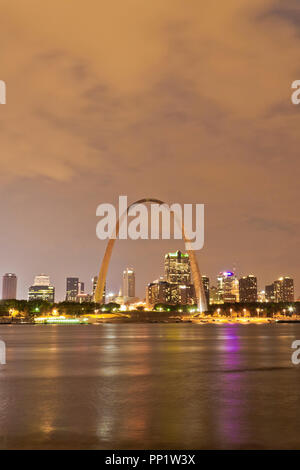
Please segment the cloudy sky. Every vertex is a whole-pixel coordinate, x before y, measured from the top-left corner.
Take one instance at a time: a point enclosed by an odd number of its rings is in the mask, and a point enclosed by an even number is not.
[[[1,218],[0,243],[0,273],[16,272],[19,278],[19,297],[25,297],[35,274],[46,272],[56,286],[58,299],[63,298],[66,275],[78,276],[88,284],[92,275],[97,274],[106,244],[96,238],[96,206],[102,202],[117,203],[118,195],[126,194],[131,201],[144,197],[155,197],[169,202],[205,203],[205,247],[198,255],[201,271],[214,279],[218,271],[236,267],[239,274],[256,273],[261,287],[283,274],[295,277],[298,297],[300,292],[299,243],[299,181],[300,107],[291,104],[291,83],[300,77],[300,8],[298,0],[188,0],[153,0],[148,2],[139,0],[47,0],[0,0],[0,78],[7,84],[7,106],[0,105],[0,192]],[[136,270],[138,294],[142,296],[146,284],[161,275],[164,252],[183,247],[181,243],[163,241],[117,241],[109,272],[108,287],[116,291],[120,286],[121,271],[129,265]]]

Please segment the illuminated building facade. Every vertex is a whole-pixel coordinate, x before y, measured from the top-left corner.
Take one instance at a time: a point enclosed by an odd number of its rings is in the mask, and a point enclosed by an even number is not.
[[[146,301],[148,308],[152,308],[156,303],[163,303],[177,305],[190,305],[197,302],[195,290],[193,283],[191,281],[191,271],[189,255],[185,254],[179,250],[173,253],[168,253],[165,255],[164,266],[164,277],[148,285],[146,293]]]
[[[170,303],[171,301],[170,285],[167,281],[158,280],[148,284],[146,294],[146,304],[148,308],[153,308],[155,304],[160,303]]]
[[[194,286],[193,284],[173,284],[168,282],[164,280],[157,280],[147,286],[146,295],[146,303],[148,308],[153,308],[156,304],[160,303],[178,305],[191,305],[196,303],[196,298]]]
[[[16,299],[17,289],[17,277],[15,274],[11,273],[7,273],[3,276],[2,289],[2,299],[5,300],[11,300]]]
[[[275,289],[274,282],[273,284],[267,285],[265,287],[265,296],[266,302],[275,302]]]
[[[123,271],[123,281],[122,296],[125,298],[134,298],[135,296],[135,274],[133,270],[134,269],[126,268],[127,269]]]
[[[275,302],[293,302],[294,300],[294,281],[292,278],[288,277],[280,277],[279,279],[274,282],[274,292]]]
[[[223,295],[221,296],[219,292],[219,290],[216,286],[212,286],[210,289],[210,304],[222,304],[223,302]]]
[[[93,297],[94,297],[97,285],[98,280],[98,276],[94,276],[92,279],[92,291]]]
[[[257,279],[256,277],[252,275],[242,277],[239,281],[239,294],[240,302],[257,302]]]
[[[178,301],[175,303],[182,305],[191,305],[196,304],[196,300],[195,289],[193,284],[191,284],[179,285],[181,284],[177,285]]]
[[[76,302],[76,299],[79,292],[79,278],[77,277],[68,277],[66,280],[66,301],[71,302]]]
[[[259,302],[263,303],[266,302],[266,295],[265,290],[262,290],[258,292],[257,297],[258,302]]]
[[[38,286],[34,285],[29,288],[28,297],[28,301],[37,300],[47,301],[53,303],[55,300],[55,288],[52,286]]]
[[[210,301],[210,282],[208,277],[204,275],[202,275],[202,280],[204,291],[206,298],[207,305],[209,305]]]
[[[224,271],[220,272],[217,278],[217,282],[218,294],[219,302],[239,302],[239,284],[234,272],[228,271]]]
[[[50,277],[43,274],[35,277],[33,286],[29,287],[28,298],[29,301],[34,300],[40,300],[47,301],[53,303],[55,300],[55,290],[54,286],[50,285]]]
[[[174,253],[169,253],[165,255],[165,263],[164,267],[165,275],[165,280],[170,283],[179,284],[191,284],[191,271],[190,262],[188,254],[184,254],[179,250]]]

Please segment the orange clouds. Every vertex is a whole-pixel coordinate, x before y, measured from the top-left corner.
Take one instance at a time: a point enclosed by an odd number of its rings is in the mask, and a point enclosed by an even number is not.
[[[300,41],[294,24],[277,11],[278,0],[188,1],[169,0],[146,2],[135,0],[105,2],[96,0],[64,2],[56,0],[50,2],[1,0],[6,19],[1,28],[2,44],[2,68],[8,87],[9,99],[7,107],[0,112],[2,176],[45,176],[59,180],[67,180],[84,170],[112,175],[117,164],[122,171],[138,169],[140,165],[166,161],[166,172],[171,160],[179,167],[183,155],[196,174],[200,158],[208,178],[216,177],[211,161],[217,162],[227,179],[239,172],[258,175],[260,160],[275,157],[281,145],[287,152],[291,143],[292,160],[297,134],[298,117],[290,107],[290,82],[296,78]],[[274,137],[281,133],[279,147],[273,145]]]
[[[1,59],[0,78],[7,83],[7,105],[0,107],[0,181],[13,187],[7,231],[13,225],[16,206],[20,217],[17,234],[28,224],[27,242],[35,245],[52,238],[54,253],[61,246],[60,257],[67,256],[63,238],[72,240],[82,220],[89,229],[88,235],[80,225],[80,242],[69,254],[75,268],[86,263],[86,251],[94,232],[94,209],[100,201],[112,201],[120,194],[127,194],[131,200],[149,195],[173,202],[205,202],[207,209],[207,266],[214,262],[214,273],[221,268],[219,259],[241,259],[250,270],[255,270],[261,260],[263,270],[285,269],[295,273],[299,265],[295,255],[298,251],[297,234],[299,206],[299,108],[291,105],[291,82],[300,78],[300,20],[298,0],[281,1],[275,0],[143,0],[51,0],[1,0],[0,37]],[[40,227],[38,235],[31,234],[36,212],[28,222],[27,207],[39,210],[42,201],[53,218]],[[128,260],[141,259],[140,270],[144,269],[143,253],[136,257],[136,244]],[[94,261],[95,246],[89,256]],[[81,260],[76,259],[80,250],[83,254]],[[64,228],[58,233],[54,224]],[[21,188],[29,196],[25,201]],[[282,244],[282,232],[288,241]],[[66,211],[69,225],[65,230]],[[14,245],[22,246],[23,238]],[[55,271],[57,262],[52,255]]]

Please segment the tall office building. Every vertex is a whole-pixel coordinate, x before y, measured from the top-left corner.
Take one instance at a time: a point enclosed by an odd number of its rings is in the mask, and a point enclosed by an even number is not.
[[[17,287],[17,277],[15,274],[11,273],[7,273],[3,276],[2,289],[2,299],[5,300],[9,300],[16,299]]]
[[[195,288],[191,281],[191,273],[189,256],[178,250],[174,253],[168,253],[165,255],[164,266],[164,278],[151,283],[147,286],[146,295],[147,303],[148,307],[152,307],[157,303],[167,303],[175,305],[190,305],[196,303]],[[204,275],[203,280],[209,280]]]
[[[266,302],[275,302],[275,296],[274,283],[265,286],[265,296]]]
[[[234,278],[232,282],[232,288],[231,292],[234,296],[235,298],[235,302],[240,302],[239,282],[239,280],[234,275]]]
[[[55,290],[54,286],[50,285],[50,277],[43,274],[42,275],[36,276],[34,280],[34,284],[29,289],[28,295],[28,299],[29,301],[34,300],[40,300],[47,301],[53,303],[55,299]]]
[[[210,301],[210,282],[208,277],[204,275],[202,275],[202,280],[204,291],[206,298],[207,306],[209,305]]]
[[[217,287],[215,286],[211,286],[210,289],[210,304],[222,304],[223,302],[223,297],[220,297],[219,291]]]
[[[77,295],[80,293],[79,290],[79,285],[80,285],[78,277],[68,277],[66,280],[66,301],[71,302],[76,302]]]
[[[266,294],[265,290],[262,290],[258,292],[257,297],[257,301],[263,303],[267,301],[266,298]]]
[[[239,281],[239,296],[240,302],[257,302],[257,279],[256,277],[252,275],[242,277]]]
[[[165,273],[165,280],[170,283],[180,284],[184,285],[185,284],[191,284],[191,273],[190,262],[188,254],[184,254],[179,250],[174,253],[169,253],[165,255],[165,263],[164,267]]]
[[[155,304],[162,303],[169,303],[171,302],[171,298],[170,285],[169,283],[163,280],[158,280],[148,284],[146,292],[146,303],[148,308],[153,308]]]
[[[98,276],[94,276],[92,279],[92,289],[93,299],[94,297],[97,285],[98,280]]]
[[[288,277],[280,277],[278,280],[274,281],[274,292],[275,302],[293,302],[294,300],[294,282],[292,278]]]
[[[195,290],[194,285],[195,284],[184,284],[172,285],[171,283],[171,292],[175,290],[176,300],[176,301],[171,303],[173,303],[181,305],[192,305],[197,303]]]
[[[148,284],[146,292],[146,303],[148,308],[152,308],[158,303],[178,305],[191,305],[196,303],[194,284],[178,284],[170,283],[164,280],[160,279]]]
[[[125,298],[134,298],[135,296],[135,274],[133,270],[128,268],[123,272],[123,283],[122,296]]]
[[[237,302],[239,299],[239,284],[234,272],[228,271],[223,271],[225,272],[220,272],[217,278],[218,298],[219,296],[220,301],[227,302]]]

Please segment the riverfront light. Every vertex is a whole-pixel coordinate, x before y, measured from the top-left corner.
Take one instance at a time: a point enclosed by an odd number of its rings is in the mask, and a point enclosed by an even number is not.
[[[37,323],[56,324],[80,324],[88,322],[88,318],[79,319],[81,318],[66,318],[63,316],[59,316],[61,317],[54,317],[56,318],[50,317],[38,317],[33,320]]]

